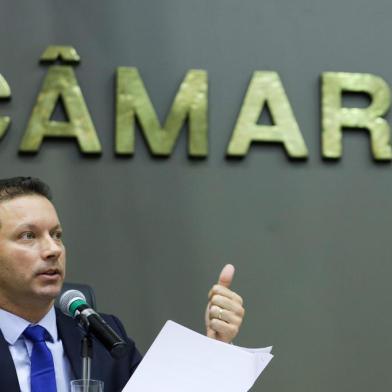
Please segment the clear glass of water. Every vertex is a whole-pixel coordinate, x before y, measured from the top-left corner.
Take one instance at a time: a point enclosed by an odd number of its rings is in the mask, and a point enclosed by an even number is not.
[[[81,379],[77,380],[73,380],[70,382],[71,386],[71,392],[104,392],[104,382],[99,380],[94,380],[90,379],[88,380],[84,379]]]

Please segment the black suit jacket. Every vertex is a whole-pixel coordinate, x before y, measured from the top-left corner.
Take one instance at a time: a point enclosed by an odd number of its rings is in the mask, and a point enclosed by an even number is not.
[[[107,323],[123,338],[130,344],[131,348],[130,354],[118,360],[113,359],[110,354],[101,343],[93,338],[93,357],[91,367],[91,378],[104,381],[104,388],[105,392],[120,392],[127,382],[140,362],[142,358],[133,341],[127,337],[125,330],[120,321],[114,316],[101,314]],[[82,379],[81,341],[83,337],[83,332],[78,326],[75,320],[69,317],[64,315],[56,307],[56,315],[58,332],[72,369],[74,379]],[[8,392],[20,392],[20,389],[13,360],[7,344],[0,330],[0,390],[5,390]]]

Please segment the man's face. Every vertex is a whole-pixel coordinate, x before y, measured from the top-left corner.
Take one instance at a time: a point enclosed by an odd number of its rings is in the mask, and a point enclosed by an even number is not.
[[[27,195],[0,202],[0,302],[15,304],[22,304],[40,301],[49,301],[53,299],[60,293],[65,273],[65,250],[62,240],[62,231],[56,211],[52,203],[43,196],[35,195]]]

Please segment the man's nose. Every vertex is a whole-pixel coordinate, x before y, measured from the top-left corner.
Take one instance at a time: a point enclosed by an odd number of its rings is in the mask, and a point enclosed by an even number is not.
[[[43,240],[42,249],[42,251],[43,259],[48,260],[57,260],[60,256],[63,250],[62,243],[57,240],[53,239],[50,235]]]

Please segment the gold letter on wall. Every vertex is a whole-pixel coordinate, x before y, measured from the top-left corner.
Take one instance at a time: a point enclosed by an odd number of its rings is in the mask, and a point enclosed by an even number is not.
[[[101,146],[96,133],[72,66],[50,66],[28,124],[27,129],[21,143],[19,151],[24,152],[34,152],[38,151],[42,143],[44,137],[57,137],[76,138],[78,142],[80,149],[83,153],[101,153]],[[59,100],[63,103],[69,121],[52,121],[51,117]],[[58,57],[55,52],[51,52],[52,60]],[[47,57],[44,61],[48,61]]]
[[[46,62],[53,62],[57,60],[60,60],[64,62],[70,63],[74,63],[76,64],[80,62],[80,58],[78,54],[74,48],[70,46],[48,46],[41,56],[41,61]]]
[[[9,86],[7,82],[1,74],[0,75],[0,99],[7,99],[11,97],[11,91]],[[6,116],[2,116],[4,117],[0,117],[0,137],[1,139],[4,135],[10,123],[10,117]]]
[[[390,143],[390,131],[388,123],[381,116],[385,115],[389,108],[390,104],[390,92],[388,84],[381,78],[372,74],[326,72],[322,74],[322,152],[324,157],[336,159],[342,156],[342,127],[361,128],[365,128],[369,130],[371,139],[371,148],[373,156],[376,160],[391,160],[392,156]],[[342,92],[348,92],[365,93],[369,95],[371,99],[371,104],[366,108],[342,108]]]
[[[161,127],[153,106],[137,69],[128,67],[120,67],[117,71],[116,127],[116,136],[115,149],[117,154],[130,155],[134,154],[135,134],[135,117],[137,117],[151,153],[158,156],[169,156],[172,152],[175,144],[185,120],[189,117],[188,154],[193,157],[205,157],[208,152],[207,127],[207,112],[208,100],[207,96],[208,86],[206,70],[190,70],[187,74],[179,89],[163,127]]]
[[[250,147],[251,142],[276,142],[283,143],[288,155],[293,158],[306,158],[308,154],[306,146],[279,77],[276,72],[262,71],[256,71],[253,75],[231,139],[228,148],[227,155],[241,157],[246,155]],[[270,110],[274,125],[258,125],[257,122],[263,108],[267,103]]]

